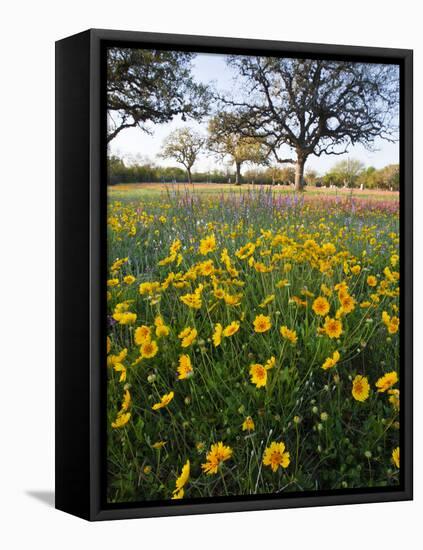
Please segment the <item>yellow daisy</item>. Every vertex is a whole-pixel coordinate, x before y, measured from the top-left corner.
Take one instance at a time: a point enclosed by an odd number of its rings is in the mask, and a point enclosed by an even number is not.
[[[270,446],[266,448],[263,457],[263,465],[271,467],[273,472],[277,471],[279,467],[282,468],[287,468],[290,463],[290,453],[285,451],[285,444],[282,442],[272,442]]]
[[[206,455],[207,462],[201,465],[202,470],[208,475],[217,474],[219,465],[224,462],[230,459],[232,456],[233,451],[229,446],[225,446],[221,441],[216,444],[212,444],[210,452]]]
[[[152,341],[146,341],[142,344],[140,348],[140,352],[142,357],[147,359],[152,358],[156,355],[158,351],[158,347],[156,342],[154,340]]]
[[[397,447],[392,451],[392,460],[396,467],[397,468],[399,469],[400,467],[400,449],[401,448]]]
[[[267,331],[272,327],[271,323],[270,316],[266,316],[261,314],[256,316],[255,320],[253,322],[255,332],[259,333],[263,333]]]
[[[112,428],[116,429],[125,426],[131,418],[131,414],[132,413],[128,412],[127,413],[119,414],[118,415],[115,421],[111,423]]]
[[[242,430],[250,432],[250,431],[254,431],[255,427],[255,424],[251,416],[247,416],[244,421],[242,425]]]
[[[394,385],[398,382],[398,377],[397,372],[393,371],[386,374],[377,380],[376,385],[377,389],[378,387],[378,392],[382,393],[388,390]]]
[[[325,297],[319,296],[319,297],[315,299],[313,303],[312,308],[316,315],[323,316],[324,316],[329,312],[330,308],[329,302],[328,301]]]
[[[326,359],[321,368],[324,370],[327,370],[334,367],[338,362],[340,358],[340,355],[338,351],[335,351],[331,357],[326,358]]]
[[[147,341],[150,341],[151,337],[151,330],[148,326],[144,325],[141,326],[136,328],[135,332],[134,333],[134,340],[135,344],[140,346],[141,345]]]
[[[223,329],[223,336],[225,337],[229,337],[233,335],[238,331],[240,327],[240,323],[237,321],[233,321],[233,322]]]
[[[353,381],[352,394],[355,400],[362,402],[368,399],[370,390],[370,388],[367,377],[359,375],[357,375]]]
[[[256,385],[256,388],[265,387],[267,382],[267,369],[261,364],[257,364],[250,365],[250,370],[251,382]]]
[[[178,337],[181,339],[181,346],[184,347],[188,347],[193,344],[197,337],[197,330],[194,328],[188,327],[181,331]]]
[[[191,377],[193,374],[193,370],[191,360],[189,356],[184,354],[179,357],[179,365],[177,369],[179,376],[178,374],[178,379],[182,380]]]
[[[214,346],[217,347],[221,344],[223,329],[222,325],[219,323],[218,322],[215,326],[214,332],[212,338]]]
[[[213,252],[216,248],[216,240],[213,234],[203,239],[201,239],[200,244],[199,250],[202,255],[207,255],[208,253]]]
[[[282,337],[289,341],[294,345],[296,344],[298,339],[297,334],[295,330],[292,330],[285,326],[280,327],[280,333]]]
[[[161,401],[153,405],[152,408],[153,410],[157,410],[162,408],[167,407],[174,397],[174,393],[173,391],[169,392],[171,393],[165,394],[161,397]]]
[[[375,276],[371,275],[370,274],[367,278],[367,282],[368,286],[372,287],[376,287],[377,285],[377,278]]]
[[[341,336],[342,332],[342,324],[341,320],[334,319],[327,316],[325,319],[324,328],[324,330],[328,337],[332,339],[334,338],[338,338]]]
[[[183,489],[187,482],[189,478],[190,474],[190,462],[188,459],[183,467],[180,475],[177,479],[175,485],[176,485],[175,489],[173,493],[172,499],[178,499],[183,498],[184,494],[184,489]]]

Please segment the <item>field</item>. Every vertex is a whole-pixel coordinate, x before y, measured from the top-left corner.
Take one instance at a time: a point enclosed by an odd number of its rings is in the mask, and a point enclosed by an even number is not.
[[[143,501],[392,486],[399,483],[399,240],[398,193],[310,189],[298,196],[288,188],[219,185],[169,186],[144,184],[109,187],[108,228],[108,336],[107,340],[108,502]]]
[[[195,194],[221,196],[239,194],[237,195],[249,194],[258,190],[269,192],[275,195],[286,195],[288,196],[293,194],[291,187],[279,185],[274,186],[245,184],[238,186],[231,184],[202,183],[194,184],[194,186],[188,186],[188,184],[172,184],[143,183],[139,184],[121,184],[110,187],[110,196],[116,199],[143,199],[147,196],[154,196],[158,194],[165,194],[173,192],[183,193],[195,191]],[[368,190],[337,188],[321,188],[309,186],[306,194],[304,198],[306,201],[315,196],[324,197],[354,197],[354,199],[359,201],[368,199],[374,201],[382,201],[398,203],[399,197],[399,193],[395,191],[383,191],[376,189]]]

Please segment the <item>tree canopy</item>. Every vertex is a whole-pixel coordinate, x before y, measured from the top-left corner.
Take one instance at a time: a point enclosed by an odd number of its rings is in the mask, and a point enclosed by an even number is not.
[[[159,124],[171,121],[174,116],[181,115],[184,121],[187,116],[199,120],[208,113],[210,95],[206,86],[195,82],[191,74],[191,64],[194,54],[185,52],[124,48],[110,48],[108,52],[107,75],[107,99],[108,127],[107,138],[108,142],[115,138],[123,129],[134,127],[138,127],[145,131],[150,132],[149,124]]]
[[[161,154],[162,158],[169,159],[174,159],[179,163],[183,165],[187,171],[188,179],[188,183],[192,183],[191,169],[195,162],[199,153],[206,139],[196,132],[187,128],[182,128],[174,131],[164,141]]]
[[[239,132],[234,131],[237,121],[233,119],[236,115],[224,112],[220,112],[209,120],[207,146],[209,150],[222,158],[229,157],[236,167],[236,184],[241,184],[241,167],[243,163],[248,162],[256,164],[263,164],[266,162],[269,152],[263,141],[254,137],[244,136]]]
[[[361,161],[354,159],[348,159],[350,158],[338,161],[326,175],[326,181],[330,184],[337,185],[335,186],[355,187],[359,178],[365,167]]]
[[[372,147],[376,138],[395,141],[397,137],[399,80],[397,67],[393,65],[369,64],[353,62],[244,56],[228,56],[228,64],[236,70],[243,81],[244,96],[240,98],[219,97],[225,110],[237,114],[233,119],[233,130],[247,136],[264,140],[278,163],[296,163],[295,187],[301,190],[304,180],[304,167],[308,156],[335,155],[344,154],[350,145],[361,144],[368,148]],[[280,147],[287,144],[294,152],[294,157],[285,158],[280,156]]]

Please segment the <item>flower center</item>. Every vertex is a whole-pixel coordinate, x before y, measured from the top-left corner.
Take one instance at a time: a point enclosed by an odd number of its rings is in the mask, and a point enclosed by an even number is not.
[[[280,464],[282,459],[282,457],[279,451],[275,451],[272,453],[271,460],[272,464]]]

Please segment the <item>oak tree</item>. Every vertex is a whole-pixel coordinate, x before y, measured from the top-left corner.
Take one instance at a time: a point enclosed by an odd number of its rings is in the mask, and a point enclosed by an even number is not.
[[[269,151],[265,146],[263,140],[254,137],[244,136],[239,132],[234,129],[238,122],[235,115],[230,113],[220,112],[209,120],[207,146],[209,150],[213,152],[223,159],[229,157],[235,165],[236,171],[235,181],[236,185],[240,185],[242,180],[241,171],[242,165],[246,162],[250,162],[256,164],[264,164],[268,158]]]
[[[111,141],[124,129],[138,127],[151,134],[151,125],[169,122],[178,114],[184,120],[188,117],[199,120],[208,113],[210,95],[207,87],[194,81],[191,72],[191,63],[195,54],[185,52],[124,48],[110,48],[108,52],[107,65],[107,142]]]
[[[376,138],[397,141],[399,97],[399,74],[397,65],[378,64],[344,61],[297,59],[243,56],[228,56],[228,62],[237,72],[241,80],[238,88],[244,90],[240,97],[230,98],[222,96],[220,100],[228,112],[235,113],[233,130],[248,136],[265,140],[277,162],[296,164],[295,189],[302,190],[304,182],[304,168],[309,155],[341,155],[348,151],[350,145],[361,144],[368,148],[373,148]],[[294,157],[283,158],[280,153],[281,147],[287,145],[294,151]]]
[[[165,159],[173,159],[184,166],[187,172],[188,179],[188,183],[192,185],[192,177],[191,170],[196,160],[198,155],[204,144],[205,138],[196,132],[188,128],[181,128],[174,131],[165,139],[160,156]]]

